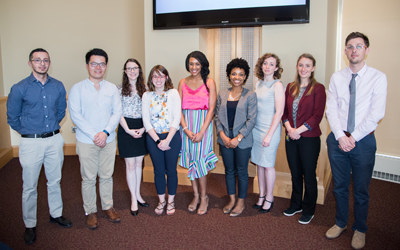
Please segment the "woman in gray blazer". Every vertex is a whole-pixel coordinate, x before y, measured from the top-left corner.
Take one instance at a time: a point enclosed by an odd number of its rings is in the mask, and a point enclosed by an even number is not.
[[[227,190],[230,197],[230,201],[223,209],[224,214],[230,214],[230,216],[238,216],[244,211],[244,200],[247,196],[248,184],[248,165],[253,142],[252,130],[255,125],[257,114],[257,98],[255,92],[244,88],[243,87],[249,75],[250,67],[245,59],[237,58],[231,61],[227,66],[226,72],[228,79],[232,86],[231,88],[225,90],[221,90],[218,95],[216,108],[215,121],[218,137],[217,141],[220,145],[221,152],[225,168],[225,173]],[[236,182],[235,173],[238,177],[238,200],[235,206]]]

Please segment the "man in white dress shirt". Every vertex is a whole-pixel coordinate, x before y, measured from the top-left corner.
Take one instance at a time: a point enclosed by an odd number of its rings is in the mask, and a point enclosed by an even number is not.
[[[349,208],[349,187],[351,179],[353,179],[354,199],[354,213],[355,221],[352,227],[354,234],[351,244],[354,249],[362,249],[365,244],[365,233],[368,229],[366,224],[369,201],[369,186],[375,162],[376,144],[374,132],[380,120],[384,117],[387,91],[387,79],[385,74],[366,65],[364,58],[370,51],[368,37],[359,32],[353,32],[348,35],[345,44],[345,53],[349,61],[349,67],[337,72],[332,75],[329,86],[326,114],[332,131],[327,138],[328,153],[334,181],[334,193],[336,200],[336,210],[335,225],[326,232],[326,238],[331,239],[338,237],[347,227]]]
[[[98,227],[96,199],[96,179],[99,175],[99,186],[102,209],[111,222],[120,222],[120,217],[113,208],[113,181],[112,177],[114,169],[115,157],[116,151],[115,130],[121,118],[122,112],[120,97],[117,87],[113,84],[103,79],[107,67],[108,59],[107,53],[101,49],[92,49],[86,55],[86,67],[89,73],[89,77],[73,86],[69,94],[68,103],[71,119],[77,127],[76,136],[76,151],[79,157],[81,167],[83,204],[86,216],[86,223],[88,228],[93,229]]]

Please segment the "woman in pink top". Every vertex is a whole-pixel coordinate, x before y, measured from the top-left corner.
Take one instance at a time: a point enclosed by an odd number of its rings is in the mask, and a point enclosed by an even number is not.
[[[186,68],[190,75],[180,81],[178,89],[182,102],[181,130],[182,146],[180,156],[179,165],[188,169],[188,176],[192,182],[194,197],[187,209],[192,212],[196,210],[198,204],[200,204],[197,214],[201,215],[206,214],[209,200],[206,192],[207,172],[215,168],[215,164],[218,160],[213,151],[213,128],[212,123],[216,102],[216,88],[214,80],[208,77],[209,73],[209,63],[205,55],[199,51],[194,51],[187,56],[186,61]]]

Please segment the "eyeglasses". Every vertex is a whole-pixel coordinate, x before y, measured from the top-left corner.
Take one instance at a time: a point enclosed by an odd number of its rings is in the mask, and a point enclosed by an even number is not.
[[[100,66],[102,68],[106,67],[106,63],[101,62],[103,63],[90,62],[92,63],[88,63],[94,68],[98,66]]]
[[[153,75],[152,78],[155,79],[163,79],[167,77],[163,75],[162,75]]]
[[[361,50],[365,48],[366,48],[368,47],[362,44],[359,44],[354,47],[358,50]],[[352,45],[348,45],[347,47],[346,45],[346,50],[347,50],[351,51],[355,49],[354,48]]]
[[[130,67],[125,69],[129,72],[135,71],[139,69],[138,67],[134,67],[130,68]]]
[[[38,58],[32,60],[30,60],[36,64],[41,64],[43,62],[45,64],[51,63],[50,62],[50,60],[48,59],[44,59],[42,60]]]

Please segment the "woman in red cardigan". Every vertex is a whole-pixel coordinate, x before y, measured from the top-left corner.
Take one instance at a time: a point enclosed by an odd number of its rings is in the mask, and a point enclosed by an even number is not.
[[[287,158],[292,177],[292,194],[289,208],[284,211],[284,215],[289,216],[302,212],[299,223],[304,224],[308,224],[314,216],[317,198],[317,190],[316,169],[321,145],[320,138],[321,132],[319,125],[324,114],[326,99],[325,87],[314,79],[314,73],[316,62],[313,56],[309,54],[303,54],[298,58],[297,65],[297,73],[294,81],[287,86],[285,94],[286,103],[283,116],[282,121],[286,129],[286,141],[285,145]],[[304,181],[305,191],[303,200],[303,175]]]

